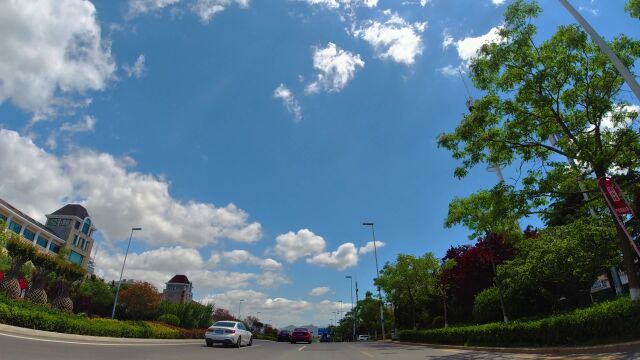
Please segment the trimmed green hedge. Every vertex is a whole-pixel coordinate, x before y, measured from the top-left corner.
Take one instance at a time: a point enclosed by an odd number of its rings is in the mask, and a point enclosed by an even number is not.
[[[619,341],[632,340],[640,338],[640,302],[633,302],[626,297],[610,301],[596,304],[588,308],[576,310],[572,312],[533,321],[514,321],[507,324],[503,323],[495,323],[473,326],[453,327],[429,330],[404,330],[399,332],[400,341],[456,345],[513,347],[520,346],[536,346],[579,345]]]
[[[91,319],[85,316],[64,313],[46,307],[34,305],[23,301],[12,301],[0,296],[0,323],[21,327],[54,332],[84,335],[132,338],[146,338],[169,339],[181,338],[180,331],[155,323],[140,321],[123,321],[99,318]]]

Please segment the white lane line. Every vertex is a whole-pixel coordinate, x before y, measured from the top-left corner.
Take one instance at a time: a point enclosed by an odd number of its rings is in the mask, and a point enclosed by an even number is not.
[[[199,343],[154,343],[150,344],[146,343],[97,343],[87,342],[69,341],[37,338],[31,337],[14,335],[10,334],[0,333],[0,336],[29,340],[45,342],[61,343],[68,344],[82,345],[105,346],[179,346],[192,345],[196,345]]]
[[[305,349],[306,347],[306,345],[304,345],[297,350],[300,351],[301,351]]]

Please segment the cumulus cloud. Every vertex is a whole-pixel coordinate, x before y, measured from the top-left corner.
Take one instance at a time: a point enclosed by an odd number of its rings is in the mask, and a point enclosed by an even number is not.
[[[135,16],[164,9],[164,8],[175,4],[181,0],[129,0],[128,5],[128,13],[130,17]]]
[[[361,38],[373,46],[376,56],[382,59],[388,59],[400,63],[408,65],[413,64],[417,56],[423,53],[423,42],[420,34],[426,30],[426,22],[409,23],[396,13],[386,10],[385,15],[389,18],[383,22],[370,20],[359,28],[353,31],[354,36]]]
[[[208,23],[212,19],[214,15],[223,11],[228,7],[234,3],[236,3],[239,7],[244,9],[249,8],[250,4],[250,0],[197,0],[195,4],[192,6],[192,10],[200,19],[204,23]]]
[[[0,60],[0,104],[8,99],[19,108],[35,114],[34,119],[40,119],[51,115],[60,107],[73,107],[75,103],[71,96],[94,90],[103,90],[113,76],[116,66],[112,56],[109,42],[103,40],[94,5],[88,1],[62,0],[40,0],[36,1],[0,1]]]
[[[374,252],[375,248],[374,247],[374,243],[373,241],[369,241],[365,246],[359,248],[359,254],[365,254],[369,253]],[[385,246],[386,245],[384,242],[380,241],[376,241],[375,245],[376,245],[377,248],[381,248]]]
[[[310,5],[315,6],[322,6],[331,9],[335,9],[344,8],[348,9],[358,7],[362,7],[375,8],[377,5],[379,0],[298,0],[305,2]]]
[[[326,246],[326,242],[322,237],[315,234],[311,231],[307,229],[300,229],[297,233],[291,232],[277,236],[276,239],[276,245],[273,251],[276,255],[291,263],[302,257],[310,256],[322,252]]]
[[[282,263],[270,258],[264,259],[258,257],[245,250],[231,250],[233,251],[224,252],[220,254],[212,255],[216,264],[221,262],[232,265],[255,265],[260,267],[264,270],[271,271],[277,271],[282,270]]]
[[[313,288],[309,293],[310,296],[321,296],[326,294],[330,292],[331,289],[328,287],[315,287],[317,288]]]
[[[193,201],[179,201],[169,194],[169,182],[161,177],[131,170],[133,160],[129,158],[116,158],[110,154],[75,148],[72,153],[58,157],[38,147],[29,139],[21,136],[16,132],[2,129],[0,133],[0,170],[4,173],[13,175],[0,178],[0,191],[5,199],[40,220],[45,213],[49,213],[68,202],[79,202],[87,208],[106,239],[125,239],[128,235],[132,223],[145,229],[138,235],[150,245],[180,245],[192,247],[202,247],[225,238],[241,242],[250,243],[258,241],[262,235],[261,224],[249,221],[249,214],[232,203],[219,208],[212,204]],[[46,181],[42,180],[46,173]]]
[[[60,129],[61,131],[66,132],[78,133],[85,132],[94,132],[95,130],[96,119],[92,116],[85,116],[79,121],[75,123],[71,123],[67,122],[63,123]]]
[[[505,0],[491,0],[494,5],[499,6],[505,3],[507,1]]]
[[[131,77],[140,78],[143,74],[145,70],[145,56],[142,54],[137,57],[137,58],[134,64],[133,65],[129,65],[127,64],[123,65],[123,69],[128,77],[131,78]]]
[[[285,107],[289,112],[293,114],[295,123],[302,120],[302,109],[298,101],[295,97],[291,90],[287,88],[284,84],[281,84],[275,89],[273,94],[274,98],[282,100]]]
[[[306,87],[305,92],[309,94],[323,91],[330,92],[339,92],[354,78],[356,71],[360,68],[364,67],[364,62],[358,54],[354,54],[339,48],[335,44],[330,42],[325,48],[321,48],[315,47],[313,58],[314,68],[317,72],[316,81],[312,82]]]
[[[353,243],[345,243],[340,245],[336,251],[320,253],[306,260],[307,263],[316,265],[333,267],[341,271],[358,264],[358,251]]]
[[[485,34],[475,37],[467,37],[456,41],[451,35],[446,32],[443,33],[443,41],[442,45],[444,49],[452,46],[456,48],[458,56],[461,60],[461,64],[457,66],[452,65],[448,65],[439,69],[440,72],[445,75],[452,76],[457,75],[460,71],[464,71],[469,65],[472,59],[476,57],[478,52],[483,45],[489,43],[494,43],[502,41],[499,33],[501,29],[501,26],[497,26],[492,28]]]

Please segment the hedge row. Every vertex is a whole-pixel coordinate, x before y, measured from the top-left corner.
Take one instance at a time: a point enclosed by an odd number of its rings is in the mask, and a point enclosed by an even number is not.
[[[91,319],[85,316],[63,313],[46,307],[34,305],[23,301],[14,301],[1,297],[0,302],[0,323],[21,327],[54,332],[84,335],[113,337],[170,339],[181,338],[181,332],[161,324],[141,321],[123,321],[99,318]]]
[[[545,346],[580,345],[639,339],[640,333],[640,302],[633,302],[626,296],[616,300],[600,303],[587,308],[534,321],[516,321],[508,323],[495,323],[473,326],[453,327],[429,330],[404,330],[399,332],[400,341],[455,345],[512,347],[521,346]]]

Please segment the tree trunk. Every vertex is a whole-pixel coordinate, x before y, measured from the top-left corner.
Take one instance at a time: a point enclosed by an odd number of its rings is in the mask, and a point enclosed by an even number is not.
[[[444,327],[447,328],[448,326],[447,309],[447,298],[446,293],[445,296],[443,298],[444,318]]]
[[[629,283],[630,298],[635,301],[640,301],[640,285],[636,271],[636,267],[634,262],[635,254],[633,249],[625,233],[616,219],[615,215],[611,213],[611,216],[616,228],[618,234],[618,238],[623,254],[623,260]]]

